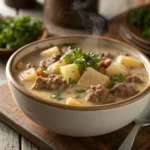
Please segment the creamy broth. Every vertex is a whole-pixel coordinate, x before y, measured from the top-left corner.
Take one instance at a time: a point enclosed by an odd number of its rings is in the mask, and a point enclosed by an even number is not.
[[[31,92],[36,95],[47,100],[70,105],[81,105],[85,106],[96,105],[100,105],[108,103],[111,103],[119,101],[124,100],[137,94],[145,89],[149,80],[148,74],[144,65],[136,57],[131,55],[124,52],[120,49],[114,49],[109,47],[97,48],[93,47],[89,45],[89,46],[85,45],[87,46],[80,46],[81,47],[83,52],[89,52],[89,49],[99,58],[101,59],[100,62],[109,58],[111,60],[111,64],[108,66],[103,68],[105,72],[98,71],[103,67],[99,67],[99,62],[98,64],[98,68],[100,69],[94,70],[110,78],[111,77],[116,75],[114,74],[109,73],[109,69],[108,68],[115,62],[117,62],[117,64],[120,64],[123,59],[124,55],[126,57],[132,58],[135,60],[139,61],[135,67],[131,66],[132,67],[128,67],[122,63],[122,64],[124,71],[127,71],[127,75],[118,74],[118,75],[122,75],[124,79],[124,81],[120,82],[116,82],[112,84],[112,80],[109,81],[111,82],[107,85],[103,85],[108,91],[109,92],[107,98],[106,98],[104,94],[104,100],[96,100],[100,98],[97,97],[95,101],[91,100],[92,92],[96,92],[97,90],[91,92],[90,89],[91,91],[90,85],[89,87],[85,87],[80,85],[77,85],[79,81],[87,70],[85,69],[83,72],[80,68],[80,78],[70,86],[69,81],[67,81],[68,86],[66,88],[51,90],[49,89],[31,89],[31,88],[35,82],[36,78],[31,80],[26,80],[25,78],[21,77],[21,74],[25,72],[27,70],[33,68],[36,66],[35,70],[39,70],[39,63],[43,60],[51,57],[53,55],[49,56],[45,56],[48,54],[46,53],[42,54],[42,52],[47,50],[39,50],[28,55],[23,57],[18,63],[15,70],[14,69],[14,74],[17,74],[16,78],[17,80],[23,87]],[[123,83],[130,84],[130,80],[128,83],[127,78],[131,75],[136,75],[143,81],[140,83],[135,82],[137,81],[132,81],[134,85],[136,88],[137,93],[133,94],[131,92],[131,96],[125,97],[127,96],[122,96],[118,95],[117,91],[113,90],[116,92],[110,92],[115,85],[116,84]],[[62,46],[58,46],[58,48],[62,55],[67,55],[65,49],[65,53],[62,54],[62,52],[66,47]],[[104,53],[104,56],[109,53],[109,54],[108,58],[104,59],[103,60],[101,54]],[[61,93],[57,93],[60,96],[59,100],[52,95],[56,96],[56,95],[55,91],[59,92],[58,91]],[[48,72],[47,69],[50,65],[47,68],[41,67],[43,72]],[[30,63],[35,66],[30,66],[28,69],[25,64],[28,64]],[[120,61],[120,62],[118,62],[118,58],[119,56],[123,56]],[[70,64],[75,64],[73,63],[68,63],[68,62],[63,66],[66,66]],[[67,102],[68,98],[71,98],[71,101],[69,103]],[[70,51],[74,51],[73,50],[72,46]],[[63,60],[62,56],[61,55],[60,59]],[[98,84],[93,86],[95,86],[102,83],[96,83]],[[100,95],[103,95],[103,94],[99,92]],[[86,96],[88,95],[86,94],[91,94],[91,95]],[[74,47],[78,47],[79,46],[74,46]],[[49,73],[49,75],[52,74],[52,73]],[[92,89],[96,88],[98,87],[95,87]],[[100,90],[102,89],[100,86]],[[58,59],[56,62],[59,61]]]

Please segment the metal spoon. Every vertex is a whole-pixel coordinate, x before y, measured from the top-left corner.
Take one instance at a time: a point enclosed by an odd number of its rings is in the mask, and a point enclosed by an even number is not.
[[[146,126],[150,125],[150,120],[148,119],[138,119],[133,122],[137,123],[135,125],[129,134],[121,145],[118,150],[131,150],[133,144],[136,136],[140,128]]]

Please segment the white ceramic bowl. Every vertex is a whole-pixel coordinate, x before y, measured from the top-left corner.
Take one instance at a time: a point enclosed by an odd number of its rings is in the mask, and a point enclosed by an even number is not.
[[[103,106],[90,106],[86,107],[80,106],[81,107],[75,106],[70,106],[53,102],[47,101],[43,99],[33,95],[16,82],[14,75],[12,71],[15,66],[16,62],[22,58],[25,55],[35,50],[39,50],[36,48],[48,46],[51,44],[55,45],[63,43],[76,43],[80,44],[84,43],[85,44],[89,43],[99,47],[106,46],[115,48],[119,48],[128,53],[131,53],[137,56],[141,60],[142,60],[147,70],[150,70],[150,62],[146,56],[139,51],[132,47],[128,45],[112,39],[100,37],[84,36],[67,36],[65,37],[56,37],[47,39],[42,41],[38,41],[21,48],[12,55],[7,64],[6,73],[10,89],[12,94],[15,101],[24,113],[35,122],[48,129],[56,133],[66,135],[79,137],[92,136],[100,135],[112,132],[121,128],[125,126],[131,122],[142,113],[149,101],[150,97],[149,92],[150,94],[150,78],[148,84],[148,85],[143,92],[131,98],[116,103],[101,105]],[[149,72],[149,79],[150,77],[150,71]]]

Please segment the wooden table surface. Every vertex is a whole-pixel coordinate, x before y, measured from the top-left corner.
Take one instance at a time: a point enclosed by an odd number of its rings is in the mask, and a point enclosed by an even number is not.
[[[14,131],[3,123],[1,121],[0,124],[0,150],[39,150],[39,148],[34,145],[16,132]],[[111,0],[101,0],[100,12],[107,18],[110,19],[116,15],[120,13],[129,9],[145,3],[150,3],[150,0],[116,0],[117,3],[113,3],[115,2]],[[25,9],[19,10],[19,15],[27,14],[33,17],[38,17],[42,19],[43,17],[42,9],[42,5],[44,0],[39,0],[37,1],[41,4],[39,5],[33,9]],[[16,15],[17,13],[15,9],[9,7],[4,4],[4,0],[0,0],[0,14],[5,15],[17,16]],[[0,85],[1,85],[7,82],[5,74],[5,68],[7,60],[6,58],[0,58]],[[111,9],[108,8],[111,7]]]

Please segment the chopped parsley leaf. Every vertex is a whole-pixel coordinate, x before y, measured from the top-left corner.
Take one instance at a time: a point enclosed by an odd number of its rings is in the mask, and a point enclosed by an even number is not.
[[[100,61],[100,60],[96,55],[95,53],[91,52],[83,52],[81,48],[76,48],[74,49],[73,49],[71,53],[64,56],[64,58],[63,58],[65,62],[70,63],[74,63],[83,71],[87,70],[85,69],[89,67],[90,67],[94,69],[97,69],[98,68],[98,64]]]
[[[75,89],[75,92],[78,93],[83,93],[87,90],[83,89]]]
[[[62,91],[58,90],[56,92],[55,90],[51,96],[50,94],[50,98],[52,99],[61,100],[65,98],[61,97]]]
[[[69,78],[68,84],[70,87],[74,87],[73,86],[75,83],[74,79],[73,81],[72,78]]]
[[[74,96],[74,98],[78,98],[77,99],[82,97],[80,96],[82,95],[78,94]]]
[[[110,78],[111,81],[114,82],[123,82],[125,79],[125,77],[121,74],[117,75],[112,75]]]
[[[125,77],[121,74],[117,75],[113,75],[110,77],[111,83],[109,86],[110,88],[114,86],[116,82],[117,84],[117,82],[121,83],[125,81]]]
[[[41,67],[41,71],[42,70],[44,71],[48,69],[45,67]]]

